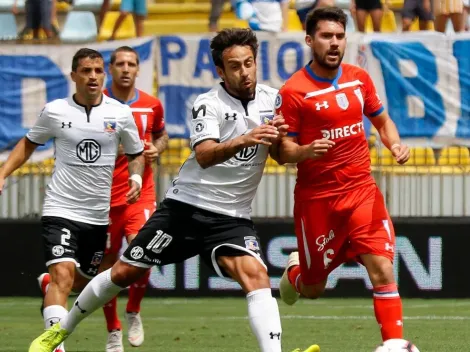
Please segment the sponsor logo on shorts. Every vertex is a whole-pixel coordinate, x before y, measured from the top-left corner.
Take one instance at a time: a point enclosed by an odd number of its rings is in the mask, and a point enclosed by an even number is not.
[[[100,252],[95,252],[94,257],[93,255],[91,262],[89,263],[93,266],[98,266],[100,265],[103,258],[103,251],[98,251]]]
[[[137,246],[133,248],[132,248],[130,252],[130,257],[136,260],[137,260],[143,257],[144,253],[143,247]]]
[[[324,266],[325,269],[327,269],[332,261],[333,261],[333,256],[334,258],[335,253],[333,249],[330,249],[326,250],[323,256]]]
[[[335,235],[333,230],[330,230],[328,236],[322,235],[317,238],[316,243],[318,247],[318,251],[320,252],[324,250],[325,246],[332,240],[335,238]]]
[[[64,250],[63,246],[59,245],[57,245],[52,248],[52,254],[57,257],[59,257],[63,255],[64,254]]]
[[[245,243],[245,247],[249,250],[256,252],[260,250],[259,244],[256,238],[257,237],[250,236],[246,236],[245,238],[244,236]]]

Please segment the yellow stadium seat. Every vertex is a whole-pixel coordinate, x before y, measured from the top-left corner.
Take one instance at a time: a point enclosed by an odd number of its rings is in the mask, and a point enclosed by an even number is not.
[[[288,13],[288,30],[291,31],[301,31],[303,30],[302,25],[298,16],[296,10],[290,9]]]
[[[407,164],[410,165],[415,165],[419,166],[424,165],[435,165],[436,162],[433,150],[429,147],[415,147],[410,149],[410,159]]]
[[[187,147],[189,146],[189,142],[187,139],[177,138],[170,138],[168,144],[168,149],[176,149],[180,148]]]
[[[371,147],[370,150],[371,164],[373,165],[377,165],[379,162],[377,148],[375,147]]]
[[[438,161],[438,165],[470,165],[470,155],[468,147],[458,146],[449,146],[451,147],[446,147],[442,149]]]
[[[397,28],[397,26],[395,16],[393,11],[389,10],[385,11],[382,19],[381,26],[381,30],[383,33],[387,33],[396,32]],[[368,15],[366,19],[365,27],[365,31],[368,33],[373,32],[372,20],[371,19],[370,15]]]
[[[106,40],[110,38],[116,21],[119,16],[119,11],[107,11],[102,24],[99,31],[99,40]],[[132,38],[136,37],[135,27],[133,18],[130,13],[125,19],[118,30],[116,35],[116,39],[125,39]]]
[[[391,165],[396,164],[394,160],[394,158],[390,150],[389,150],[385,147],[381,147],[383,148],[380,148],[378,160],[378,165]]]
[[[411,25],[410,30],[411,31],[419,31],[419,19],[417,18],[415,18]],[[434,22],[432,21],[428,21],[427,29],[430,30],[434,30]]]

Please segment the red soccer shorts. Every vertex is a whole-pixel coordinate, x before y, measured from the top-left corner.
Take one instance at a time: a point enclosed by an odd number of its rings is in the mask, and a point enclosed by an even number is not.
[[[121,248],[123,236],[127,237],[132,235],[136,235],[156,209],[155,201],[139,201],[133,204],[112,207],[110,211],[110,223],[108,229],[108,241],[107,239],[105,254],[109,254],[111,253],[118,254]]]
[[[360,254],[371,254],[388,257],[393,263],[395,243],[395,233],[381,193],[377,186],[374,184],[365,186],[353,191],[332,197],[296,202],[294,210],[295,226],[299,252],[302,282],[307,285],[311,285],[323,282],[334,269],[344,263],[353,260],[360,262]]]

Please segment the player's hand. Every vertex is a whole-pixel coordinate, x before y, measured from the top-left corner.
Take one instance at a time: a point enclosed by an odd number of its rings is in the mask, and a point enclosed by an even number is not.
[[[248,133],[242,136],[243,140],[243,145],[246,147],[255,146],[253,145],[261,144],[269,146],[272,144],[270,139],[275,139],[279,136],[279,132],[277,128],[270,124],[265,124],[255,128]]]
[[[150,164],[154,162],[158,159],[159,155],[157,148],[152,143],[145,141],[145,149],[143,153],[144,156],[147,164]]]
[[[132,204],[136,202],[139,198],[140,197],[141,189],[140,185],[135,181],[131,179],[130,178],[128,182],[130,189],[126,195],[126,201],[128,204]]]
[[[335,144],[336,143],[332,141],[324,138],[318,140],[314,140],[311,144],[307,146],[307,149],[308,157],[311,158],[315,159],[321,157],[327,153]]]
[[[406,163],[409,160],[410,156],[410,150],[408,146],[406,145],[393,145],[391,149],[392,154],[395,158],[397,162],[397,163],[402,164]]]
[[[288,131],[289,125],[286,124],[285,121],[284,117],[281,115],[277,115],[268,123],[271,125],[277,128],[277,129],[279,133],[278,137],[275,139],[279,140],[286,136]]]

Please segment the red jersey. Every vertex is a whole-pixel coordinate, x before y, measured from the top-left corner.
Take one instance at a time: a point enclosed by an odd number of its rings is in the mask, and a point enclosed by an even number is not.
[[[298,164],[298,174],[295,192],[295,199],[300,201],[310,199],[326,197],[343,193],[374,182],[370,167],[370,155],[363,124],[363,115],[370,117],[378,116],[384,109],[371,79],[367,72],[357,66],[342,64],[339,69],[336,77],[332,80],[317,77],[308,65],[294,74],[280,90],[275,105],[277,114],[281,112],[289,126],[289,135],[297,137],[299,145],[305,145],[323,137],[331,140],[337,143],[325,155],[317,160],[308,159]]]
[[[140,135],[141,141],[152,142],[152,134],[160,132],[164,130],[163,108],[161,102],[156,98],[136,89],[136,93],[135,98],[127,102],[120,102],[130,106]],[[125,156],[119,156],[116,160],[111,193],[111,207],[113,207],[126,204],[126,194],[129,190],[128,181],[129,175],[127,157]],[[146,165],[144,172],[140,201],[155,201],[155,187],[153,173],[151,165]],[[108,96],[117,100],[113,95],[110,89],[103,92]]]

